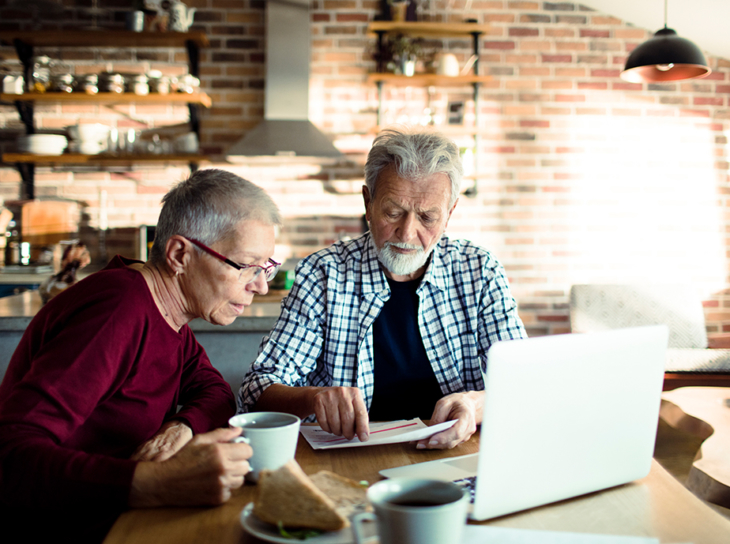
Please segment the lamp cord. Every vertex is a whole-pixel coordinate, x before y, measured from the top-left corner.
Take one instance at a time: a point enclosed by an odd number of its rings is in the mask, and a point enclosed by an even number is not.
[[[664,28],[667,28],[667,14],[668,4],[668,0],[665,0],[664,19]]]

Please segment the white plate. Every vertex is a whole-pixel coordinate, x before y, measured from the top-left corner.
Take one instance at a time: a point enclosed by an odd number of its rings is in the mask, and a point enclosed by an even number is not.
[[[241,513],[240,520],[243,528],[255,537],[268,542],[283,544],[291,544],[299,542],[305,542],[308,544],[354,544],[354,539],[351,527],[335,532],[325,532],[318,536],[307,539],[303,541],[295,539],[283,537],[275,526],[262,522],[252,513],[253,503],[248,503]],[[367,522],[363,524],[363,529],[368,542],[371,542],[377,539],[377,528],[375,523],[371,522]]]

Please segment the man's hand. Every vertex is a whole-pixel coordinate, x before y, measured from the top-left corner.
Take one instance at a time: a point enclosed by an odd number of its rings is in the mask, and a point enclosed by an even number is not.
[[[185,423],[175,420],[171,420],[164,424],[154,437],[140,445],[131,457],[131,460],[138,461],[163,461],[169,459],[193,438],[193,432]]]
[[[318,422],[323,430],[351,440],[356,434],[361,442],[367,441],[369,437],[369,419],[367,409],[359,389],[355,387],[326,387],[321,389],[313,396],[313,408]]]
[[[450,428],[418,442],[416,448],[421,449],[450,449],[467,440],[476,432],[476,426],[482,420],[483,390],[464,393],[455,393],[442,398],[437,403],[430,421],[432,425],[456,419],[456,423]]]
[[[245,475],[250,469],[248,460],[254,452],[248,444],[229,442],[241,433],[242,428],[222,428],[211,432],[198,435],[191,440],[177,453],[164,462],[141,462],[137,464],[133,477],[129,500],[130,507],[213,505],[223,504],[231,497],[231,491],[243,485]]]

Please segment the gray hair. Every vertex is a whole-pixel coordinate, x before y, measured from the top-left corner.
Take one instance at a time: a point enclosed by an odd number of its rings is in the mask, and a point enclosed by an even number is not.
[[[166,243],[172,235],[179,235],[195,239],[209,246],[233,234],[237,225],[244,220],[255,220],[272,225],[281,225],[281,217],[277,206],[264,190],[252,183],[232,173],[217,169],[206,169],[195,172],[187,179],[174,186],[162,199],[163,206],[160,214],[150,255],[150,262],[158,265],[164,262]]]
[[[451,183],[451,197],[449,208],[455,203],[459,195],[463,170],[458,146],[450,139],[437,131],[404,127],[392,127],[383,130],[378,134],[368,155],[365,167],[365,180],[371,199],[375,197],[377,180],[382,170],[391,164],[395,165],[397,176],[414,182],[436,173],[444,173],[449,176]]]

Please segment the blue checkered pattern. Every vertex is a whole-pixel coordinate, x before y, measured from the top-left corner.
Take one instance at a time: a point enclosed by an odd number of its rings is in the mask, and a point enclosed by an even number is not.
[[[337,243],[302,260],[296,269],[296,281],[289,295],[282,304],[282,312],[271,333],[263,339],[258,356],[245,377],[238,394],[239,411],[250,411],[261,394],[271,384],[278,383],[290,386],[346,386],[359,388],[369,409],[373,393],[373,348],[372,325],[390,295],[388,283],[377,258],[375,247],[368,232],[358,239]],[[482,372],[486,367],[486,353],[491,344],[499,340],[525,338],[526,334],[501,265],[490,253],[468,241],[443,237],[435,247],[424,277],[417,291],[420,301],[418,311],[419,328],[428,358],[444,395],[484,388]]]

